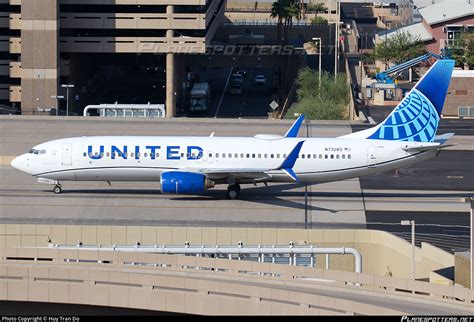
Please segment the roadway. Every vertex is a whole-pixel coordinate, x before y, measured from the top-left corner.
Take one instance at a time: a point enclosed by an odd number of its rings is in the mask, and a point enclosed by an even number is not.
[[[377,229],[389,230],[401,215],[390,215],[393,210],[407,215],[422,212],[416,221],[422,225],[430,215],[453,213],[460,217],[459,222],[450,222],[446,215],[438,215],[439,224],[445,224],[457,230],[450,235],[465,236],[467,232],[454,226],[463,226],[468,218],[468,204],[460,202],[460,198],[474,195],[473,151],[447,151],[441,153],[439,158],[399,170],[397,178],[393,172],[373,175],[365,178],[309,186],[305,204],[305,187],[292,184],[270,184],[269,188],[249,185],[244,186],[240,200],[227,200],[224,186],[213,189],[201,196],[182,196],[162,195],[159,190],[159,183],[112,183],[111,187],[101,182],[64,182],[64,194],[56,195],[51,192],[51,186],[37,183],[35,178],[21,173],[6,165],[0,166],[0,223],[23,223],[126,225],[280,227],[335,228],[353,227],[365,228],[367,224],[383,222]],[[3,134],[0,139],[0,155],[7,156],[19,155],[38,143],[67,136],[100,135],[208,135],[213,132],[218,136],[250,136],[258,133],[283,134],[291,123],[287,121],[214,119],[210,120],[111,120],[107,122],[95,119],[72,118],[68,120],[47,118],[0,117],[0,129]],[[309,136],[332,137],[352,132],[348,122],[319,122],[308,127]],[[452,248],[456,241],[452,240],[444,247]],[[307,135],[303,127],[300,135]]]

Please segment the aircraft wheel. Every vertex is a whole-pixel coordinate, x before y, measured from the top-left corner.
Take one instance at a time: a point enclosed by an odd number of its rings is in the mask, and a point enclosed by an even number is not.
[[[57,185],[53,188],[53,192],[56,194],[60,194],[62,191],[62,190],[61,186]]]
[[[227,192],[227,195],[229,199],[236,199],[239,197],[240,193],[240,186],[237,184],[233,184],[235,185],[229,185]]]

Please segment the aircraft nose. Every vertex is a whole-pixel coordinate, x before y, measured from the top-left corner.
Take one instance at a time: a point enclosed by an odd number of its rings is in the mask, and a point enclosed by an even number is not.
[[[25,157],[24,155],[20,155],[12,160],[11,162],[11,166],[16,169],[25,172],[27,172],[27,167]]]

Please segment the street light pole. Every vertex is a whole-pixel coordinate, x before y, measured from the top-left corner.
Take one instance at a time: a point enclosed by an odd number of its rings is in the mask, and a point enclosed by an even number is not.
[[[319,54],[319,97],[321,94],[321,60],[321,54],[322,54],[321,50],[322,46],[322,42],[321,37],[313,37],[312,40],[314,41],[318,40]]]
[[[66,88],[66,116],[68,116],[69,106],[69,88],[74,88],[74,85],[72,84],[64,84],[62,85],[61,86],[61,87]]]
[[[412,278],[413,282],[415,279],[415,221],[413,220],[402,220],[401,223],[401,225],[411,225],[411,234],[412,252]]]

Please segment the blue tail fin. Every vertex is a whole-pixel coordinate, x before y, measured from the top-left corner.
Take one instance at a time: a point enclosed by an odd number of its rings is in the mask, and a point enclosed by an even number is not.
[[[368,139],[428,142],[433,141],[439,124],[440,115],[442,111],[454,66],[454,60],[438,60],[427,72],[404,99],[400,103],[394,110],[382,123],[375,127]]]

